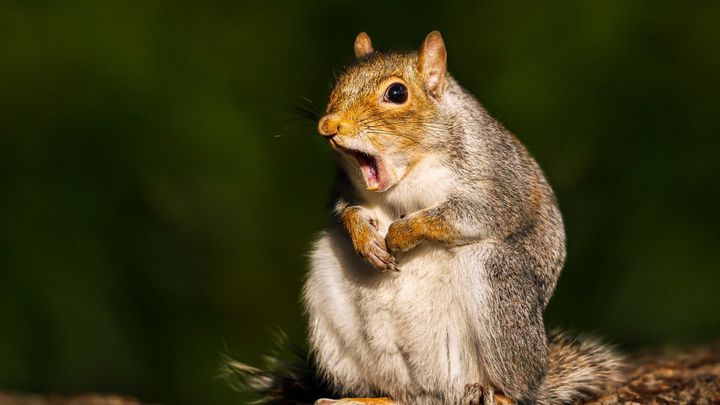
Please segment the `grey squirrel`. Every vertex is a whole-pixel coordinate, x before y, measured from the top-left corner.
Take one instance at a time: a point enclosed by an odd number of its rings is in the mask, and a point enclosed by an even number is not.
[[[331,223],[314,244],[303,299],[309,319],[310,370],[280,376],[247,367],[255,388],[289,404],[308,400],[292,398],[284,387],[303,387],[292,379],[300,374],[317,379],[328,395],[345,399],[318,399],[316,404],[420,404],[505,403],[568,404],[592,398],[622,379],[623,358],[610,347],[588,338],[573,339],[558,331],[546,335],[542,314],[552,295],[565,258],[565,237],[562,219],[552,190],[538,165],[518,139],[487,113],[483,106],[447,73],[445,43],[438,31],[429,33],[416,53],[375,52],[368,35],[360,32],[355,41],[355,62],[340,75],[318,128],[334,149],[342,171],[334,191],[335,207]]]

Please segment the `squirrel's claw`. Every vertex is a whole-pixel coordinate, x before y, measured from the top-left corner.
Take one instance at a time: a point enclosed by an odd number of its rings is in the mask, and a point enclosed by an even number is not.
[[[329,405],[333,404],[354,405],[392,405],[395,403],[389,398],[384,397],[380,398],[346,398],[335,400],[322,398],[315,401],[315,405]]]
[[[513,400],[506,396],[496,392],[492,386],[484,386],[478,383],[479,384],[470,384],[466,385],[464,395],[460,403],[470,405],[518,405]]]
[[[510,398],[496,392],[492,386],[486,386],[482,391],[482,395],[483,405],[515,405],[516,403]]]

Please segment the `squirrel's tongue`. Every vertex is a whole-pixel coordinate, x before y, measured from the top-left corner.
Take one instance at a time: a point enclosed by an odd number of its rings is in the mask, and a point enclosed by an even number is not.
[[[367,185],[368,190],[377,190],[380,185],[377,163],[376,159],[370,156],[363,153],[354,153],[355,157],[359,165],[364,178]]]

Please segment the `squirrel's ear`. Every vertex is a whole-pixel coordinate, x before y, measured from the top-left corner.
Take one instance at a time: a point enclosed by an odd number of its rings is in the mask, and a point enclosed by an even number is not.
[[[357,35],[355,40],[354,47],[354,51],[356,58],[361,58],[370,54],[374,52],[372,45],[371,40],[367,33],[362,32]]]
[[[428,91],[435,97],[439,97],[445,89],[446,83],[445,76],[447,69],[447,54],[444,42],[439,31],[431,31],[426,37],[419,50],[418,57],[418,69],[425,81]]]

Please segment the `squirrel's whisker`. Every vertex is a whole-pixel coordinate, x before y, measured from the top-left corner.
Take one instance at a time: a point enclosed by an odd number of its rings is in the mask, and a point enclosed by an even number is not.
[[[370,117],[357,121],[358,126],[359,125],[364,125],[374,123],[385,120],[385,117],[379,116],[368,116]]]
[[[384,131],[372,130],[370,131],[363,131],[363,135],[367,136],[367,134],[376,134],[381,135],[398,136],[409,140],[418,145],[423,146],[418,140],[408,135],[407,135],[400,133],[388,131]]]

